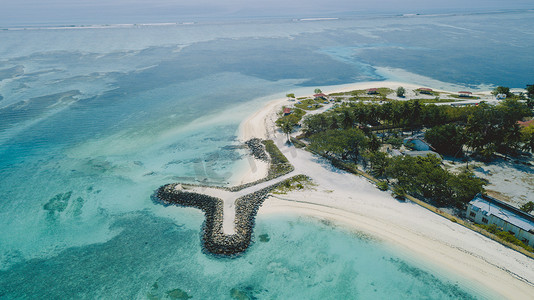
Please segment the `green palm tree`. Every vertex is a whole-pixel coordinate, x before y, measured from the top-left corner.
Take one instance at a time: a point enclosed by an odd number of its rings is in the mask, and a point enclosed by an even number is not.
[[[286,134],[287,138],[287,143],[290,143],[290,133],[292,132],[293,128],[293,124],[289,122],[283,122],[281,128],[282,132]]]

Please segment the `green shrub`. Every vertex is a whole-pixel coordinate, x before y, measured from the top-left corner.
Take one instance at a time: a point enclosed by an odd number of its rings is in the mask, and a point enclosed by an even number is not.
[[[268,173],[268,177],[272,177],[272,178],[284,175],[294,170],[294,168],[272,140],[265,140],[261,142],[265,145],[265,149],[269,155],[271,159],[270,166]]]
[[[394,197],[403,199],[406,195],[406,191],[404,187],[397,185],[396,184],[393,188],[393,193]]]
[[[272,192],[275,194],[285,194],[291,191],[309,189],[309,188],[313,188],[315,185],[312,180],[308,177],[304,175],[298,175],[291,178],[287,179],[277,188]]]
[[[290,163],[287,159],[274,143],[274,141],[270,140],[266,140],[261,142],[265,145],[266,150],[270,156],[271,158],[271,163],[273,164],[277,164]]]
[[[496,235],[498,237],[503,241],[519,246],[527,250],[527,251],[534,252],[534,248],[531,247],[527,245],[515,237],[515,235],[509,232],[501,230],[502,229],[498,227],[494,224],[486,225],[478,224],[474,224],[477,226],[484,229],[489,232]]]
[[[384,181],[380,181],[376,184],[377,186],[380,190],[385,191],[388,189],[388,183]]]

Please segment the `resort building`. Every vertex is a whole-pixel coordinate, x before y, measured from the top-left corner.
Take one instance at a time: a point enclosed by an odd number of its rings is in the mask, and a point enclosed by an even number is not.
[[[418,89],[419,93],[423,94],[427,94],[432,95],[433,91],[432,89],[428,88],[420,88]]]
[[[472,93],[468,91],[460,91],[459,93],[458,91],[458,96],[461,97],[471,97],[472,95]]]
[[[292,112],[292,110],[291,109],[286,107],[286,108],[283,109],[283,115],[286,116],[291,114]]]
[[[534,247],[534,216],[520,210],[510,205],[491,197],[481,194],[477,194],[474,199],[469,202],[467,209],[467,217],[472,221],[476,223],[485,225],[494,224],[502,230],[507,231],[526,244],[530,246]]]
[[[367,94],[370,95],[374,95],[379,94],[379,92],[377,88],[371,88],[367,90]]]
[[[531,120],[527,121],[517,121],[517,124],[521,127],[526,127],[530,126],[534,124],[534,120]]]
[[[317,93],[319,94],[314,94],[313,96],[315,100],[322,99],[322,100],[326,100],[328,96],[326,94],[322,93]]]

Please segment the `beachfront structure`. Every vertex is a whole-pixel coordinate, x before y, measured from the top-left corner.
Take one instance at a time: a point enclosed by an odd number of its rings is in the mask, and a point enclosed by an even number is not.
[[[459,97],[471,97],[472,95],[472,93],[468,91],[459,91],[458,93]]]
[[[322,93],[317,93],[319,94],[315,94],[313,95],[314,99],[317,99],[315,100],[319,99],[326,100],[328,96],[326,94]]]
[[[367,90],[367,94],[370,95],[374,95],[379,94],[379,92],[377,88],[371,88]]]
[[[423,94],[427,94],[432,95],[433,90],[429,88],[420,88],[418,89],[419,93]]]
[[[470,201],[467,207],[467,217],[472,221],[476,223],[485,225],[494,224],[503,230],[510,233],[527,245],[534,247],[534,216],[520,210],[508,204],[491,197],[481,194],[477,194],[474,199]]]
[[[527,127],[534,124],[534,120],[530,120],[528,121],[517,121],[517,124],[521,127]]]
[[[285,107],[287,108],[284,108],[283,112],[284,116],[290,115],[292,111],[290,110],[292,109]]]

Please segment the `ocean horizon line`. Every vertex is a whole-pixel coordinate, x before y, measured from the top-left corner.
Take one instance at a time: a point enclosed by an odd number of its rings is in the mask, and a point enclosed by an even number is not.
[[[155,21],[123,22],[118,23],[106,22],[87,22],[83,23],[67,22],[56,23],[52,22],[11,24],[0,24],[0,30],[8,31],[27,30],[56,30],[79,29],[98,29],[121,28],[150,27],[173,26],[200,25],[210,25],[222,23],[236,23],[257,22],[277,20],[284,20],[290,22],[340,21],[366,18],[364,19],[383,18],[405,18],[428,17],[447,17],[477,15],[494,15],[512,13],[516,13],[521,14],[534,12],[534,6],[530,9],[511,8],[509,9],[480,10],[462,11],[444,11],[440,12],[434,11],[422,12],[414,11],[401,11],[386,13],[361,10],[340,13],[318,14],[277,16],[263,15],[215,17],[193,17],[180,21],[169,20],[160,22]]]

